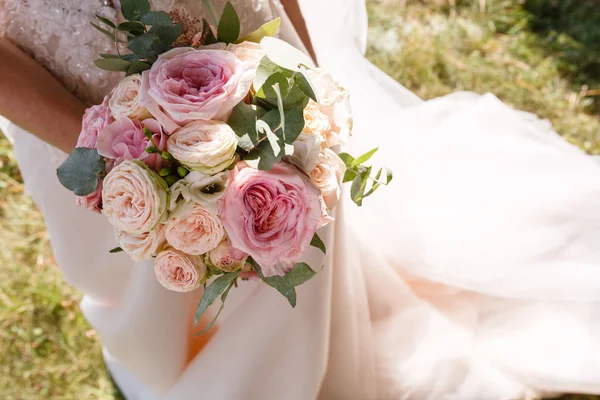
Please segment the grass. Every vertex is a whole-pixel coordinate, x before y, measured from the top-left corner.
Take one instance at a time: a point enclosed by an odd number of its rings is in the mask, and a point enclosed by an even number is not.
[[[600,2],[596,0],[528,0],[520,2],[509,0],[369,0],[368,5],[371,19],[369,57],[374,63],[422,97],[428,99],[460,90],[495,93],[503,101],[551,120],[559,133],[591,154],[600,154]],[[7,139],[0,139],[0,371],[0,399],[115,399],[114,389],[103,366],[100,345],[94,332],[83,318],[78,307],[80,295],[63,283],[52,256],[41,215],[24,193],[21,179]],[[596,397],[573,396],[572,400]]]

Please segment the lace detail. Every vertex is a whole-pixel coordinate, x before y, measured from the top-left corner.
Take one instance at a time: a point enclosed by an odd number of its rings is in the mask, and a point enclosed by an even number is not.
[[[67,89],[88,105],[100,103],[104,95],[122,78],[122,74],[98,69],[93,63],[100,53],[112,52],[114,46],[109,39],[92,27],[89,23],[96,22],[95,14],[117,21],[122,19],[115,10],[119,9],[119,2],[115,0],[0,0],[0,32],[33,57],[59,79]],[[249,33],[279,13],[273,7],[279,5],[277,0],[232,0],[242,23],[242,34]],[[150,2],[154,10],[170,11],[175,8],[183,10],[193,16],[205,17],[206,13],[200,0],[155,0]],[[217,12],[221,12],[228,0],[213,0]]]

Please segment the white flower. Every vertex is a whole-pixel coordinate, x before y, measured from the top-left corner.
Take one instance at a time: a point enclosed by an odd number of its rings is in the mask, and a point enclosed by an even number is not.
[[[223,195],[228,185],[230,176],[230,171],[224,171],[213,176],[204,174],[196,171],[191,171],[186,177],[178,181],[170,188],[171,192],[171,198],[169,208],[170,212],[175,210],[181,198],[187,202],[192,202],[200,204],[207,208],[216,210],[216,203]]]
[[[314,169],[312,169],[309,175],[311,179],[321,191],[323,199],[328,210],[333,209],[339,200],[341,192],[341,185],[343,177],[345,173],[346,167],[343,161],[331,149],[323,149],[319,155],[318,161]]]
[[[184,127],[176,131],[168,140],[168,150],[170,154],[182,164],[191,169],[208,174],[214,174],[222,171],[229,167],[235,160],[235,153],[237,146],[237,137],[235,133],[226,123],[219,121],[209,121],[199,120],[190,123]]]
[[[124,161],[110,171],[104,180],[102,193],[103,203],[103,213],[117,230],[135,234],[141,234],[153,230],[163,217],[167,207],[167,187],[163,180],[140,161],[135,160],[131,161]]]
[[[109,107],[114,118],[124,117],[141,120],[152,117],[152,116],[147,109],[139,104],[139,92],[141,84],[141,75],[135,74],[122,79],[116,87],[110,97],[109,102]]]
[[[155,230],[139,234],[132,234],[122,231],[117,231],[117,237],[120,247],[135,261],[139,261],[151,259],[166,243],[166,242],[163,230],[163,225],[159,224]]]
[[[293,154],[287,158],[287,161],[302,169],[308,173],[314,169],[317,164],[324,140],[321,136],[313,135],[308,135],[304,133],[301,133],[293,144],[294,150]]]

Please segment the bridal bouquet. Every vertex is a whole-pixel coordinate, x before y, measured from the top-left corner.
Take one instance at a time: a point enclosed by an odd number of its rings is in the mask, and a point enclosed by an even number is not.
[[[223,302],[239,279],[260,279],[283,294],[294,307],[296,303],[296,287],[316,275],[309,265],[298,261],[310,245],[327,251],[316,231],[333,220],[331,214],[340,196],[342,182],[352,182],[351,198],[358,205],[379,187],[390,182],[391,174],[382,168],[371,178],[372,167],[364,165],[377,149],[356,158],[333,150],[349,138],[352,126],[348,92],[301,51],[274,37],[281,21],[271,21],[241,39],[239,17],[229,2],[219,19],[209,1],[204,1],[213,22],[191,18],[177,11],[169,13],[151,11],[147,0],[121,0],[122,14],[128,20],[118,25],[100,16],[101,25],[93,25],[114,41],[116,54],[103,54],[96,62],[97,67],[127,73],[102,103],[86,110],[77,147],[57,171],[60,182],[77,196],[77,203],[104,215],[115,229],[119,246],[110,252],[124,251],[137,261],[153,259],[157,280],[168,290],[184,292],[206,287],[197,311],[195,322],[220,295]]]

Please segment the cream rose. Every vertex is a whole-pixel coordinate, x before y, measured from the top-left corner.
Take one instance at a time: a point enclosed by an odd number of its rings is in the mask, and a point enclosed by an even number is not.
[[[164,215],[167,207],[167,187],[163,180],[154,172],[141,162],[136,160],[128,161],[123,162],[110,171],[104,180],[102,193],[103,203],[103,213],[117,230],[135,234],[140,234],[151,231],[160,222]]]
[[[331,128],[325,135],[327,147],[335,146],[347,142],[352,130],[353,122],[350,103],[349,92],[345,89],[327,72],[321,69],[308,70],[309,77],[314,88],[319,101],[318,106],[320,112],[328,117]]]
[[[212,176],[203,174],[196,171],[191,171],[185,178],[178,181],[170,188],[171,192],[171,198],[169,208],[170,211],[174,211],[179,203],[182,197],[184,201],[197,203],[207,208],[216,209],[216,202],[223,196],[228,184],[230,176],[230,171],[225,171]]]
[[[294,150],[293,154],[287,157],[286,161],[290,162],[308,173],[314,169],[316,165],[323,145],[325,141],[321,136],[315,135],[308,135],[304,133],[301,133],[293,144]]]
[[[207,271],[206,265],[201,257],[188,255],[180,251],[174,249],[168,248],[158,254],[155,260],[154,266],[156,277],[163,287],[169,290],[179,292],[189,292],[199,287],[203,278]]]
[[[124,117],[141,120],[152,117],[152,116],[147,109],[139,104],[139,94],[141,83],[141,75],[135,74],[122,79],[116,87],[109,100],[109,107],[114,118]]]
[[[323,149],[319,155],[318,161],[314,169],[312,169],[309,175],[311,179],[321,191],[322,196],[326,206],[329,210],[333,209],[339,200],[341,192],[341,183],[346,170],[346,166],[336,153],[329,149]]]
[[[225,235],[225,230],[218,216],[201,205],[192,203],[182,203],[171,216],[165,228],[165,236],[169,244],[175,248],[191,255],[201,255],[215,248],[222,240]]]
[[[321,137],[325,139],[331,130],[331,126],[330,122],[329,117],[322,112],[319,107],[319,104],[310,99],[308,104],[304,110],[305,126],[302,132],[308,135],[313,135]]]
[[[140,261],[150,259],[159,252],[166,243],[163,225],[159,224],[155,230],[149,232],[145,232],[141,234],[132,234],[122,231],[117,232],[117,238],[120,246],[134,261]]]
[[[228,44],[225,49],[231,52],[239,59],[243,62],[250,64],[253,68],[257,68],[261,61],[266,55],[260,44],[252,42],[245,41],[239,44]]]
[[[182,164],[191,169],[211,175],[224,170],[230,166],[236,159],[237,138],[235,133],[226,123],[218,121],[209,121],[199,120],[190,123],[184,127],[178,130],[169,138],[167,147],[170,154]]]

